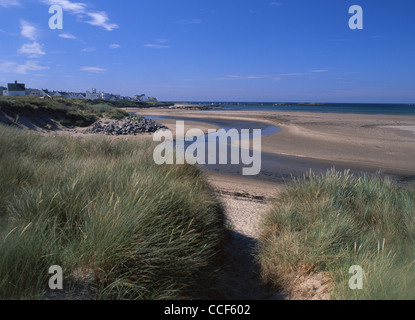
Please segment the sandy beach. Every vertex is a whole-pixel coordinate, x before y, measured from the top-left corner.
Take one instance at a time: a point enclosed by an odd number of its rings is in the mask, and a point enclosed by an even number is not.
[[[314,159],[371,169],[391,172],[404,175],[415,176],[415,117],[409,116],[334,114],[263,112],[195,111],[137,110],[139,114],[160,115],[197,119],[214,119],[249,120],[269,123],[282,128],[279,132],[262,138],[262,148],[263,152]],[[285,185],[278,182],[260,181],[231,175],[208,172],[208,179],[217,192],[225,208],[232,232],[232,240],[228,248],[228,256],[222,286],[223,293],[230,299],[254,299],[323,300],[330,299],[328,283],[325,276],[321,274],[312,274],[300,277],[288,295],[284,292],[273,292],[263,285],[259,276],[259,268],[252,256],[261,231],[261,219],[270,207],[270,200],[284,190]],[[198,121],[194,125],[201,125]]]
[[[168,109],[141,109],[131,108],[125,110],[136,115],[187,118],[185,122],[185,131],[194,128],[201,129],[205,134],[210,129],[221,129],[218,125],[211,124],[212,119],[222,119],[261,122],[277,126],[282,130],[262,138],[262,152],[339,164],[390,172],[400,175],[415,176],[415,116],[400,116],[277,112],[203,111]],[[261,231],[261,219],[269,208],[271,199],[285,189],[285,184],[280,181],[257,180],[235,175],[231,175],[226,172],[212,172],[206,170],[206,176],[218,195],[224,206],[232,236],[232,240],[229,245],[225,272],[220,286],[224,295],[230,299],[329,299],[325,278],[320,275],[312,275],[298,281],[298,288],[294,288],[295,293],[289,297],[282,292],[273,292],[261,283],[258,266],[252,255]],[[155,119],[173,131],[175,135],[176,120]],[[146,135],[111,137],[115,139],[152,139],[151,133]],[[85,135],[78,131],[77,135]]]
[[[312,274],[299,278],[290,292],[275,292],[263,284],[260,275],[260,268],[255,258],[255,252],[261,233],[261,221],[271,206],[271,200],[286,189],[287,175],[304,166],[320,169],[325,166],[335,164],[337,168],[359,168],[363,171],[384,173],[413,179],[415,173],[415,116],[370,115],[286,112],[271,112],[229,111],[217,110],[205,111],[189,109],[129,108],[125,111],[153,119],[169,128],[177,139],[183,138],[176,130],[176,119],[167,119],[172,118],[184,119],[184,132],[195,128],[200,129],[205,135],[210,130],[219,130],[223,124],[228,127],[234,125],[267,128],[272,127],[271,133],[262,137],[262,168],[264,172],[255,178],[245,177],[234,172],[225,166],[218,166],[217,171],[201,166],[224,208],[231,237],[226,249],[227,255],[219,286],[223,295],[229,300],[281,300],[330,299],[326,277],[322,274]],[[88,133],[88,128],[67,129],[57,124],[58,130],[48,131],[40,125],[35,127],[36,131],[46,135],[68,135],[81,139],[96,134]],[[128,136],[106,136],[111,139],[153,140],[153,134],[139,134]],[[276,170],[272,175],[269,171],[270,166]],[[27,127],[31,125],[30,118]],[[275,158],[279,163],[273,162]]]
[[[401,174],[415,175],[415,121],[415,116],[344,114],[285,112],[214,111],[193,111],[146,109],[130,110],[143,115],[150,115],[197,118],[201,120],[209,118],[258,121],[276,125],[281,128],[280,132],[262,138],[262,151],[270,153],[315,159],[375,168],[379,170],[387,170]]]

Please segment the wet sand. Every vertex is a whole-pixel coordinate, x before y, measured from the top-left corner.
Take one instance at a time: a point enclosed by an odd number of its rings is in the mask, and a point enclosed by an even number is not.
[[[319,160],[336,163],[346,164],[407,175],[415,175],[415,169],[415,116],[337,114],[282,112],[218,111],[193,111],[146,109],[134,110],[140,114],[196,118],[201,120],[212,118],[234,120],[247,120],[264,122],[275,125],[281,128],[280,132],[262,138],[262,152]]]

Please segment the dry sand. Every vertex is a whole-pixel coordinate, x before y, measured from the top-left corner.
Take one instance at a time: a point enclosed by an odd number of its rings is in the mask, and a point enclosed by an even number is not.
[[[269,182],[263,182],[246,178],[233,177],[230,179],[228,175],[217,174],[208,172],[208,180],[215,189],[221,198],[227,210],[228,218],[233,230],[246,236],[252,238],[257,239],[260,234],[259,223],[263,212],[267,211],[269,201],[282,190],[285,188],[282,185]]]
[[[215,173],[209,173],[209,181],[216,190],[225,209],[231,232],[231,239],[227,249],[227,257],[223,274],[220,283],[220,288],[225,297],[231,300],[326,300],[330,299],[329,290],[330,282],[324,273],[303,273],[297,277],[289,290],[275,292],[262,282],[260,274],[260,267],[255,258],[256,249],[261,232],[261,219],[270,208],[270,200],[284,190],[285,186],[268,182],[262,182],[255,180],[244,178],[233,177],[229,180],[229,176]]]
[[[286,298],[282,293],[273,291],[262,283],[260,275],[260,268],[254,257],[255,249],[261,232],[260,227],[261,219],[263,215],[269,208],[269,200],[284,188],[280,185],[267,182],[261,182],[251,179],[234,177],[230,180],[228,175],[224,175],[215,173],[209,173],[208,179],[211,184],[216,190],[225,209],[231,232],[231,239],[227,249],[227,256],[224,271],[219,284],[222,293],[227,299],[234,300],[278,300]]]

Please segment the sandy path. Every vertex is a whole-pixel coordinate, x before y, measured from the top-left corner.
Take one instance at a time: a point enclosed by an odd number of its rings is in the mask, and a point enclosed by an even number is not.
[[[277,192],[283,189],[283,186],[267,182],[262,183],[257,181],[244,178],[236,178],[214,173],[209,173],[208,179],[211,184],[217,191],[224,206],[229,224],[231,239],[227,249],[227,258],[225,264],[224,272],[220,280],[219,287],[226,298],[230,300],[248,300],[283,299],[282,295],[274,292],[262,283],[259,273],[259,266],[255,260],[254,255],[260,233],[260,222],[262,217],[269,208],[268,200]]]
[[[267,204],[255,203],[249,200],[236,199],[230,196],[225,196],[220,198],[225,206],[227,216],[233,226],[231,233],[231,239],[226,249],[227,253],[224,270],[219,286],[225,297],[230,300],[261,300],[268,299],[275,294],[269,288],[262,284],[259,273],[259,267],[253,256],[258,240],[248,235],[258,235],[258,221],[260,217],[267,209]]]
[[[255,251],[260,233],[261,218],[270,209],[270,200],[285,189],[285,185],[259,181],[244,178],[230,177],[226,175],[209,173],[209,182],[216,189],[223,204],[230,224],[229,229],[232,236],[227,248],[227,258],[225,262],[224,272],[220,280],[219,287],[223,295],[230,300],[325,300],[330,299],[330,285],[327,277],[324,273],[312,274],[299,274],[291,288],[281,291],[276,291],[263,284],[260,275],[260,267],[255,258]]]
[[[208,179],[211,185],[216,189],[224,204],[227,212],[227,216],[232,226],[233,231],[237,232],[249,238],[258,239],[260,235],[260,219],[269,207],[268,203],[271,198],[284,189],[284,185],[268,182],[264,182],[241,177],[239,178],[221,174],[208,172]]]

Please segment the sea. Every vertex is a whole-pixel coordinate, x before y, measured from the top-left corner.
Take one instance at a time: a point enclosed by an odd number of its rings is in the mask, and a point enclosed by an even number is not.
[[[197,102],[188,101],[179,103],[210,107],[214,107],[215,110],[219,109],[233,111],[279,111],[302,112],[325,113],[339,113],[362,114],[387,115],[415,115],[415,104],[373,104],[351,103],[304,103],[268,102],[260,103],[262,102],[207,102]]]

